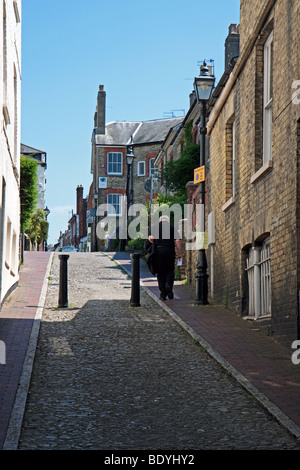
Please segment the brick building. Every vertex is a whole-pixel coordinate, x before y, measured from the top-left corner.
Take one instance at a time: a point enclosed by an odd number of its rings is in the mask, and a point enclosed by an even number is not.
[[[300,147],[300,101],[298,97],[300,73],[299,55],[300,33],[299,11],[300,5],[299,0],[242,0],[240,8],[240,54],[238,60],[233,62],[221,87],[216,87],[207,125],[210,153],[210,161],[207,208],[213,222],[208,257],[210,292],[215,302],[220,302],[258,324],[265,325],[267,332],[289,347],[292,341],[299,337],[300,261],[299,241],[300,191],[299,165]]]
[[[145,181],[150,178],[155,158],[169,130],[181,122],[182,118],[165,119],[141,122],[111,122],[106,124],[105,119],[106,93],[100,84],[97,99],[97,105],[94,120],[94,128],[92,138],[92,148],[91,171],[93,175],[94,204],[97,206],[102,205],[110,205],[114,207],[117,217],[121,216],[125,209],[124,202],[124,195],[129,200],[131,186],[133,189],[133,203],[145,204],[151,195],[145,187]],[[126,158],[127,152],[131,146],[134,156],[132,168],[132,186],[130,180]],[[103,249],[104,241],[96,238],[96,222],[91,229],[94,242],[93,250]],[[99,221],[101,217],[96,217],[93,222]],[[111,215],[108,210],[107,216]]]

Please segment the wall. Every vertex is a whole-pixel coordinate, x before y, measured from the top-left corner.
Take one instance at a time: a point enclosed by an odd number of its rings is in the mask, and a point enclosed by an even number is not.
[[[18,278],[19,250],[19,235],[20,231],[19,212],[20,150],[20,100],[21,78],[21,0],[16,1],[17,11],[15,11],[12,0],[0,1],[0,15],[1,19],[0,40],[1,55],[0,64],[0,76],[4,78],[0,82],[0,98],[1,118],[0,141],[0,234],[0,302],[2,302],[12,287],[16,285]],[[6,16],[6,33],[3,29],[3,16]],[[19,17],[15,14],[19,12]]]
[[[208,250],[209,266],[212,248],[214,252],[213,292],[214,300],[232,308],[239,314],[247,315],[248,302],[245,257],[246,249],[261,242],[266,234],[270,234],[271,246],[271,317],[267,319],[268,329],[283,343],[289,346],[298,334],[299,250],[297,240],[299,197],[298,159],[299,153],[299,112],[292,100],[292,84],[299,76],[299,2],[295,0],[283,0],[276,2],[265,21],[253,48],[210,134],[210,182],[209,205],[216,215],[216,244]],[[262,51],[263,43],[272,28],[274,35],[272,163],[262,171]],[[241,52],[259,19],[258,14],[268,2],[242,0],[241,5]],[[236,134],[235,147],[236,151],[235,198],[230,202],[230,193],[226,184],[230,178],[231,169],[228,165],[228,148],[227,129],[233,119],[236,124]]]

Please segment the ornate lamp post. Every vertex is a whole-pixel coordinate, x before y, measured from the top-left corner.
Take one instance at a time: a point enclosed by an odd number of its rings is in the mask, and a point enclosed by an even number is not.
[[[130,145],[127,152],[126,157],[128,168],[128,176],[129,186],[128,184],[129,200],[128,209],[130,208],[133,203],[133,166],[134,156],[132,146]],[[131,144],[132,144],[132,140],[131,139]]]
[[[197,101],[200,105],[200,126],[199,130],[200,152],[200,167],[205,166],[205,144],[207,128],[206,127],[206,112],[207,104],[211,96],[214,86],[215,78],[213,75],[209,75],[209,68],[208,70],[205,60],[200,68],[200,76],[195,78],[194,85]],[[196,305],[208,305],[208,284],[207,263],[205,249],[201,247],[198,252],[198,256],[196,278]],[[205,232],[205,180],[200,183],[200,204],[202,207],[200,212],[202,220],[200,222],[201,231]]]
[[[94,200],[95,213],[94,220],[94,231],[93,229],[94,235],[94,241],[93,246],[94,244],[94,250],[92,251],[98,251],[97,234],[97,217],[98,199],[98,192],[95,188],[94,196],[93,194]]]
[[[128,225],[127,224],[129,209],[133,203],[133,167],[134,155],[132,147],[132,143],[133,141],[131,136],[131,142],[127,150],[126,157],[128,171],[127,172],[126,196],[126,209],[127,217],[123,218],[123,215],[121,219],[122,221],[122,224],[125,219],[125,224]],[[122,238],[120,241],[120,250],[124,252],[127,242],[127,238],[125,239]],[[126,230],[126,238],[127,236],[127,226],[123,229]]]

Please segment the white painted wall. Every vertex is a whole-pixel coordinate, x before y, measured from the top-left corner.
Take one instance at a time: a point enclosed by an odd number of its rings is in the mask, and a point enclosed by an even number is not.
[[[8,291],[18,280],[19,252],[20,220],[19,186],[20,182],[20,148],[21,94],[21,0],[0,0],[0,116],[1,120],[0,133],[0,250],[0,303]],[[2,199],[5,192],[5,201]]]

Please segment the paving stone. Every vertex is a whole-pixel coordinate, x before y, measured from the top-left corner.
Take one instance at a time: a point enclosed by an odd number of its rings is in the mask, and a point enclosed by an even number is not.
[[[125,273],[105,255],[98,253],[72,253],[68,262],[69,276],[68,288],[69,308],[58,309],[59,264],[58,255],[54,256],[47,296],[43,314],[32,376],[18,449],[93,449],[97,450],[210,449],[300,449],[299,444],[231,377],[145,292],[141,289],[141,307],[130,308],[130,281]]]

